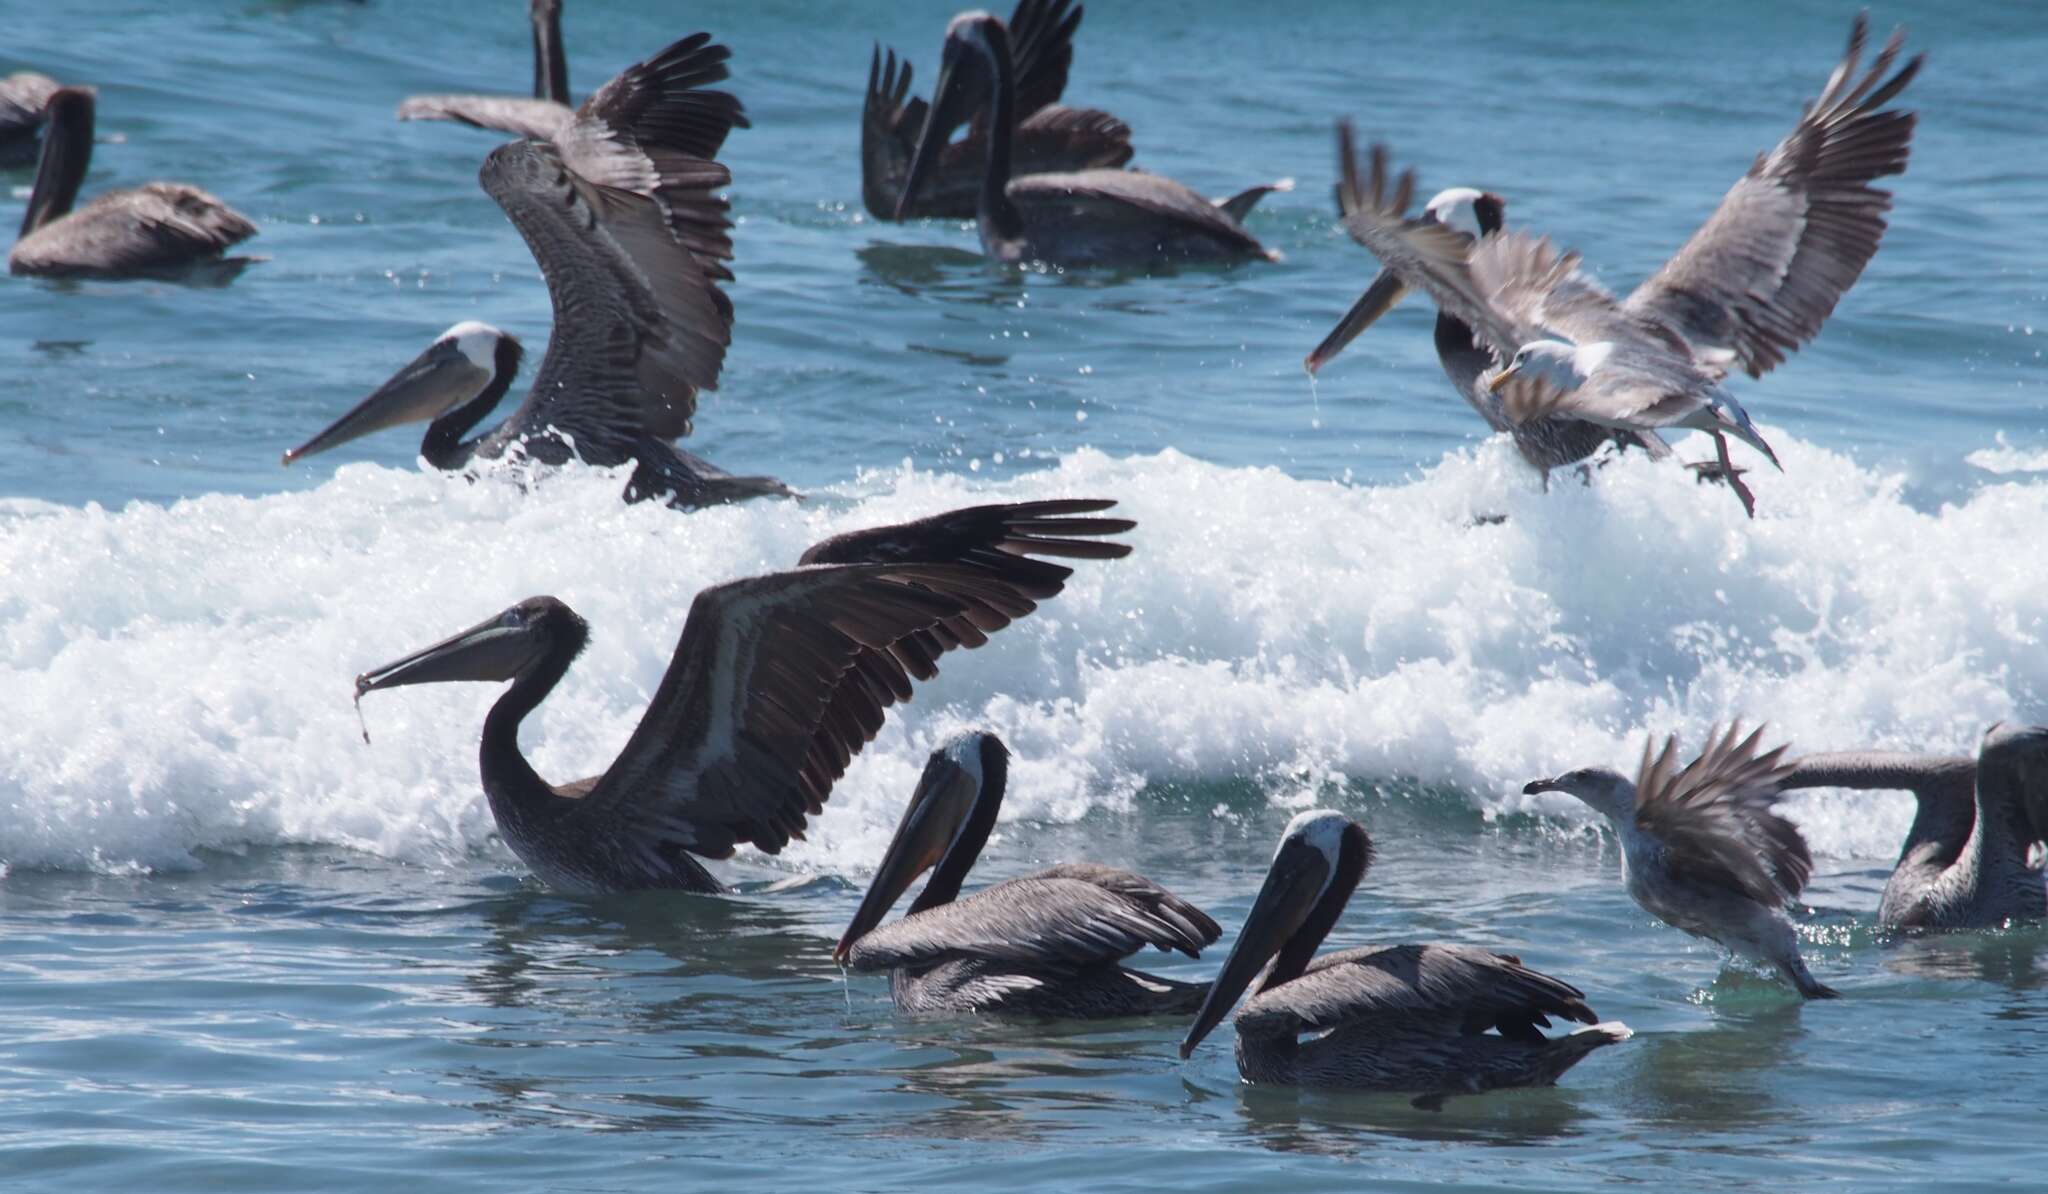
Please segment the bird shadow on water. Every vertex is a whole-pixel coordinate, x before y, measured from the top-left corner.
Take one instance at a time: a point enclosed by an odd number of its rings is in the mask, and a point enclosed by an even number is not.
[[[928,296],[976,301],[990,305],[1013,305],[1023,289],[1023,277],[1014,269],[992,268],[987,259],[979,253],[943,246],[875,242],[854,250],[867,275],[876,282],[913,297]]]
[[[1747,999],[1730,989],[1761,984],[1766,981],[1731,970],[1715,983],[1715,1011],[1712,1026],[1688,1031],[1639,1034],[1622,1050],[1627,1068],[1617,1085],[1618,1103],[1640,1118],[1656,1124],[1690,1130],[1718,1130],[1769,1124],[1782,1120],[1771,1091],[1771,1075],[1782,1066],[1807,1032],[1802,1023],[1803,1005],[1796,997]]]
[[[1185,1084],[1192,1103],[1236,1102],[1241,1130],[1249,1141],[1278,1152],[1343,1157],[1359,1154],[1392,1137],[1420,1142],[1518,1146],[1547,1143],[1581,1134],[1592,1115],[1579,1104],[1579,1094],[1561,1087],[1506,1090],[1446,1098],[1440,1111],[1416,1107],[1410,1095],[1240,1085],[1229,1091],[1213,1091],[1191,1082]]]

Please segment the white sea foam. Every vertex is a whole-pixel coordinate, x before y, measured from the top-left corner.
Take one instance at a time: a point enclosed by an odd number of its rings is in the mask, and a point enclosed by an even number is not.
[[[2048,720],[2048,555],[2031,544],[2048,521],[2048,482],[1995,484],[1931,513],[1906,505],[1899,481],[1775,431],[1788,472],[1751,474],[1765,517],[1745,523],[1732,496],[1638,459],[1615,463],[1586,488],[1564,476],[1546,497],[1499,439],[1453,455],[1407,484],[1360,489],[1164,454],[1117,459],[1084,450],[1049,470],[1003,481],[919,472],[879,472],[805,504],[766,502],[687,515],[617,503],[620,476],[578,471],[548,479],[540,492],[355,463],[314,492],[84,510],[25,500],[0,509],[0,864],[68,867],[187,866],[195,848],[326,842],[430,864],[488,844],[493,826],[476,780],[475,741],[495,686],[444,685],[373,694],[363,704],[374,743],[363,744],[349,701],[352,677],[539,592],[557,593],[591,620],[593,644],[523,733],[541,774],[562,780],[596,771],[620,749],[664,670],[692,594],[706,583],[787,564],[822,535],[975,502],[1066,495],[1114,495],[1142,525],[1129,561],[1081,565],[1066,593],[977,653],[957,655],[853,767],[789,867],[855,871],[877,859],[929,750],[962,727],[989,726],[1016,752],[1006,817],[1068,819],[1133,800],[1147,782],[1253,777],[1281,799],[1307,801],[1304,778],[1409,779],[1464,789],[1481,808],[1585,816],[1568,798],[1520,796],[1523,781],[1585,763],[1631,765],[1645,733],[1677,730],[1694,744],[1714,720],[1761,717],[1806,750],[1870,746],[1966,749],[1991,720]],[[1813,795],[1791,805],[1824,855],[1877,857],[1895,851],[1906,804]]]
[[[1995,446],[1972,451],[1965,456],[1966,463],[1981,470],[1999,475],[2048,472],[2048,447],[2029,449],[2013,446],[2004,432],[1995,432]]]

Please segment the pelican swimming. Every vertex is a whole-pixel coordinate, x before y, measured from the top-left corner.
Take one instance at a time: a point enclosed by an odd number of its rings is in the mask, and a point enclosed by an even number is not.
[[[936,659],[951,648],[975,646],[1061,591],[1072,570],[1034,556],[1107,559],[1129,554],[1128,544],[1097,539],[1132,529],[1129,520],[1089,517],[1115,504],[1105,500],[1055,500],[970,508],[828,539],[807,550],[794,570],[730,581],[701,590],[692,604],[670,666],[624,750],[603,774],[559,786],[542,781],[518,750],[518,726],[559,682],[588,639],[588,626],[569,606],[552,597],[533,597],[456,636],[358,676],[355,695],[405,685],[453,681],[513,682],[485,719],[480,750],[482,784],[502,836],[516,855],[552,888],[591,893],[652,889],[719,892],[723,887],[695,857],[726,858],[743,842],[772,855],[803,833],[806,816],[818,813],[850,761],[881,728],[888,708],[912,695],[912,682],[937,675]]]
[[[569,125],[576,115],[570,104],[566,59],[561,36],[561,0],[531,0],[529,17],[532,25],[534,68],[533,97],[453,94],[416,95],[402,101],[395,112],[398,120],[448,120],[538,140],[549,139]]]
[[[1015,80],[1008,32],[1000,19],[979,11],[957,15],[948,27],[938,82],[896,211],[907,213],[944,155],[947,135],[968,118],[978,101],[988,104],[988,129],[976,213],[982,247],[988,256],[1006,263],[1041,261],[1056,265],[1121,263],[1133,264],[1277,257],[1247,232],[1240,221],[1262,194],[1291,185],[1285,182],[1252,189],[1228,200],[1214,203],[1171,179],[1143,172],[1103,169],[1013,177],[1013,147],[1017,126]]]
[[[58,88],[56,81],[37,72],[23,71],[0,78],[0,168],[11,168],[35,163],[39,153],[38,137],[44,120],[44,110],[50,97]]]
[[[1788,137],[1756,161],[1684,247],[1624,301],[1578,270],[1579,256],[1517,231],[1474,238],[1444,225],[1404,218],[1413,174],[1387,188],[1384,148],[1374,147],[1371,186],[1345,225],[1406,286],[1421,289],[1474,330],[1501,366],[1485,383],[1502,396],[1504,413],[1516,424],[1563,415],[1638,434],[1675,426],[1705,431],[1716,441],[1718,468],[1753,517],[1755,500],[1728,458],[1726,435],[1740,437],[1776,464],[1775,455],[1722,381],[1735,366],[1758,378],[1814,336],[1877,249],[1892,197],[1869,183],[1905,170],[1915,115],[1883,107],[1906,87],[1922,64],[1918,55],[1885,79],[1904,42],[1896,32],[1857,81],[1868,21],[1858,15],[1843,60]]]
[[[1374,859],[1374,845],[1363,826],[1333,810],[1310,810],[1290,820],[1241,932],[1179,1049],[1186,1059],[1256,979],[1259,988],[1235,1015],[1239,1075],[1248,1083],[1414,1093],[1416,1106],[1437,1110],[1448,1096],[1511,1087],[1549,1085],[1593,1050],[1625,1039],[1631,1032],[1619,1023],[1601,1025],[1577,988],[1524,966],[1516,956],[1473,947],[1438,945],[1365,946],[1314,957]],[[1543,1035],[1552,1016],[1592,1026],[1557,1038]]]
[[[1810,851],[1797,827],[1773,810],[1790,767],[1782,761],[1785,745],[1759,755],[1762,726],[1744,738],[1735,724],[1723,735],[1711,731],[1705,751],[1682,769],[1676,767],[1676,736],[1668,737],[1658,754],[1647,741],[1635,781],[1604,767],[1583,768],[1525,785],[1524,794],[1564,791],[1608,818],[1622,845],[1628,893],[1645,911],[1690,934],[1715,941],[1738,955],[1774,966],[1808,999],[1837,997],[1839,993],[1815,980],[1800,955],[1797,932],[1783,909],[1805,886],[1813,872]]]
[[[1656,459],[1666,454],[1669,448],[1654,431],[1623,432],[1570,416],[1549,416],[1519,424],[1507,416],[1501,395],[1487,385],[1497,366],[1492,352],[1480,341],[1469,324],[1441,307],[1435,320],[1434,340],[1441,367],[1456,389],[1494,432],[1508,433],[1522,458],[1541,473],[1546,489],[1550,470],[1582,461],[1612,439],[1641,444]],[[1424,207],[1420,222],[1446,228],[1474,241],[1503,232],[1507,202],[1500,195],[1464,186],[1439,191]],[[1312,377],[1362,332],[1401,301],[1408,289],[1397,270],[1383,267],[1354,305],[1303,363]],[[1361,176],[1350,125],[1342,121],[1338,133],[1340,180],[1338,188],[1339,213],[1347,218],[1370,202],[1388,203],[1384,196],[1374,197],[1371,186],[1385,186],[1380,176],[1369,182]],[[1395,207],[1405,210],[1405,196]]]
[[[1108,113],[1059,105],[1073,57],[1072,40],[1084,13],[1079,6],[1068,12],[1069,0],[1019,0],[1007,26],[1010,39],[1017,123],[1011,151],[1014,172],[1024,174],[1119,168],[1133,157],[1129,127]],[[951,141],[958,124],[936,132],[946,144],[919,196],[898,214],[898,205],[929,104],[909,94],[912,72],[909,61],[877,45],[872,56],[862,123],[863,200],[870,214],[881,220],[928,217],[973,218],[988,134],[986,120],[974,120],[966,139]]]
[[[625,492],[628,501],[659,497],[683,508],[792,492],[771,477],[730,475],[669,442],[691,432],[698,391],[715,388],[730,337],[732,305],[716,283],[732,279],[728,204],[712,193],[731,182],[727,169],[713,159],[731,128],[747,125],[737,98],[703,87],[726,78],[728,51],[701,32],[626,70],[584,103],[571,123],[550,139],[508,142],[488,155],[479,180],[520,232],[547,282],[553,313],[553,331],[533,384],[518,409],[487,433],[463,439],[505,397],[523,356],[518,339],[485,323],[460,322],[351,411],[283,458],[291,462],[387,427],[428,420],[420,454],[435,468],[453,470],[515,454],[550,466],[576,459],[598,466],[636,465]]]
[[[1917,810],[1897,863],[1880,899],[1879,920],[1885,927],[1948,929],[1995,927],[2008,922],[2048,917],[2048,879],[2041,864],[2031,859],[2033,845],[2048,834],[2048,727],[2015,727],[2000,724],[1984,733],[1978,758],[1881,752],[1849,752],[1809,755],[1796,761],[1782,787],[1909,791],[1916,797]]]
[[[49,94],[45,107],[46,128],[37,171],[18,239],[9,256],[10,272],[20,275],[121,277],[164,274],[207,264],[237,273],[251,258],[222,259],[223,251],[256,233],[255,225],[211,194],[183,183],[155,182],[107,192],[72,210],[90,162],[95,118],[95,94],[88,88],[60,87]]]
[[[864,900],[835,949],[835,958],[857,972],[890,971],[894,1005],[905,1014],[983,1013],[1066,1018],[1104,1018],[1195,1011],[1208,985],[1180,982],[1125,968],[1121,962],[1148,946],[1195,956],[1221,934],[1218,925],[1202,911],[1140,875],[1096,864],[1062,864],[958,898],[960,887],[988,840],[1005,791],[1009,752],[991,732],[967,732],[934,750]],[[903,920],[877,928],[895,901],[928,868],[933,874]]]

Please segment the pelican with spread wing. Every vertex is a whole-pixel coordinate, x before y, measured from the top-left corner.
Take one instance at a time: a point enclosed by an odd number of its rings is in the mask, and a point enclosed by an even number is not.
[[[1390,182],[1384,147],[1374,146],[1370,172],[1344,225],[1406,287],[1424,290],[1447,312],[1468,325],[1496,360],[1485,382],[1516,426],[1563,416],[1647,437],[1672,426],[1701,430],[1714,437],[1720,469],[1753,517],[1755,500],[1728,458],[1727,435],[1742,439],[1777,464],[1775,455],[1722,382],[1737,367],[1757,379],[1814,336],[1878,248],[1892,197],[1870,183],[1905,170],[1915,114],[1885,107],[1909,85],[1923,61],[1918,55],[1893,72],[1904,42],[1897,31],[1859,78],[1868,21],[1858,15],[1843,59],[1789,136],[1756,161],[1679,253],[1626,299],[1618,298],[1579,269],[1579,256],[1520,231],[1475,237],[1444,223],[1405,215],[1415,182],[1411,171]]]
[[[544,782],[518,750],[518,726],[560,681],[587,641],[589,627],[570,607],[550,595],[525,600],[465,632],[357,677],[356,694],[407,685],[454,681],[512,682],[485,718],[480,751],[481,780],[504,841],[544,882],[562,890],[596,893],[651,889],[724,890],[697,858],[727,858],[743,842],[776,854],[819,812],[851,760],[881,730],[888,707],[911,698],[913,683],[935,677],[938,658],[953,648],[977,646],[1061,591],[1072,569],[1036,557],[1110,559],[1129,554],[1129,545],[1106,538],[1133,529],[1129,520],[1097,517],[1112,501],[1077,498],[977,507],[828,539],[806,552],[794,570],[726,582],[701,591],[692,603],[674,657],[637,729],[604,774],[562,785]]]
[[[1647,741],[1635,781],[1604,767],[1583,768],[1525,785],[1525,795],[1553,791],[1571,794],[1608,819],[1622,845],[1629,894],[1647,911],[1692,935],[1713,940],[1740,956],[1774,966],[1808,999],[1836,997],[1838,993],[1815,979],[1800,955],[1797,933],[1783,907],[1804,889],[1813,872],[1810,851],[1798,828],[1773,809],[1793,768],[1783,761],[1786,746],[1760,753],[1761,727],[1744,737],[1736,724],[1723,733],[1711,732],[1706,749],[1682,769],[1676,765],[1676,737],[1668,737],[1658,753]]]
[[[452,326],[421,355],[335,423],[284,456],[285,464],[392,425],[428,420],[420,454],[434,467],[450,470],[514,455],[549,466],[575,459],[598,466],[634,465],[626,499],[660,498],[682,508],[791,492],[772,477],[731,475],[670,442],[690,433],[700,390],[715,389],[731,336],[733,305],[717,284],[731,280],[731,225],[725,200],[714,193],[731,182],[728,170],[714,159],[731,128],[747,126],[739,99],[705,87],[728,77],[728,50],[701,32],[624,71],[585,102],[569,123],[548,138],[513,141],[491,152],[480,171],[480,182],[521,233],[548,286],[554,325],[535,380],[520,407],[488,433],[464,438],[507,395],[524,353],[516,337],[472,320]]]

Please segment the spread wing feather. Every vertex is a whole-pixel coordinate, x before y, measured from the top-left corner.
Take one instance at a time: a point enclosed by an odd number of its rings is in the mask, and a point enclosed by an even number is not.
[[[1676,762],[1676,737],[1667,737],[1660,752],[1646,743],[1637,781],[1636,825],[1663,843],[1671,870],[1695,881],[1737,892],[1774,907],[1798,895],[1812,875],[1812,855],[1797,828],[1772,808],[1794,768],[1784,760],[1786,745],[1759,753],[1763,726],[1744,737],[1737,723],[1721,734],[1717,727],[1701,754],[1681,769]]]

